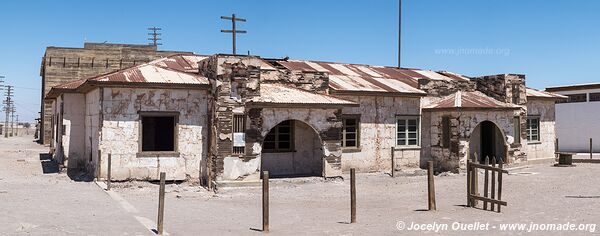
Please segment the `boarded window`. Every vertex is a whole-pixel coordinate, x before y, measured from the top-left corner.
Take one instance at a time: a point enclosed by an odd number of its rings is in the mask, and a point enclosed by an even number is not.
[[[263,152],[291,152],[293,149],[293,122],[289,120],[282,122],[273,128],[267,135],[263,143]]]
[[[245,116],[243,115],[234,115],[233,118],[233,122],[232,126],[233,130],[233,154],[244,154],[245,150]]]
[[[176,121],[177,119],[175,115],[166,115],[142,115],[142,151],[175,151],[176,131],[175,133]]]
[[[514,133],[514,143],[521,143],[520,139],[521,135],[520,117],[519,116],[515,116],[513,119]]]
[[[540,141],[540,121],[539,117],[528,117],[527,120],[526,131],[527,129],[527,140],[531,142],[536,141]]]
[[[589,100],[590,102],[595,101],[600,101],[600,93],[589,93]]]
[[[450,128],[451,126],[450,121],[450,117],[446,116],[445,116],[443,117],[442,118],[442,147],[447,148],[451,147],[450,146],[450,137],[451,132]]]
[[[396,146],[419,146],[419,116],[398,116],[397,119],[397,129]]]
[[[359,147],[360,137],[360,121],[359,117],[355,116],[353,117],[349,117],[343,118],[342,139],[342,147]]]

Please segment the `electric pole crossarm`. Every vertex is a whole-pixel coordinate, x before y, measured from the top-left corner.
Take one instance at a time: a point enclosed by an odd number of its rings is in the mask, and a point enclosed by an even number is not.
[[[231,17],[225,16],[221,16],[221,19],[226,20],[230,20],[232,24],[232,29],[230,30],[221,30],[221,32],[226,33],[231,33],[232,35],[232,49],[233,55],[236,55],[236,34],[239,33],[247,33],[247,31],[243,30],[237,30],[236,27],[236,21],[245,22],[246,22],[246,19],[236,17],[233,13]]]

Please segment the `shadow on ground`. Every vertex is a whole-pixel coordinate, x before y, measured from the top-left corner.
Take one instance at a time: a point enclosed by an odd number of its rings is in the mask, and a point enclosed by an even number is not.
[[[56,161],[52,159],[52,155],[48,153],[40,153],[40,160],[42,168],[43,174],[56,174],[61,172],[61,168]],[[71,180],[79,182],[91,182],[95,178],[84,171],[78,169],[68,168],[67,171],[67,175]]]

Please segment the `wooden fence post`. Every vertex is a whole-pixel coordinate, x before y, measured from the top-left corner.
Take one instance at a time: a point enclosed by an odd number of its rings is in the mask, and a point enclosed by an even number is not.
[[[498,194],[497,199],[500,200],[501,200],[502,188],[503,183],[502,182],[502,177],[503,173],[501,172],[499,172],[498,177]],[[503,167],[503,160],[501,159],[499,159],[499,166],[498,166],[501,170]],[[500,214],[501,210],[501,206],[502,205],[498,204],[498,211]]]
[[[491,172],[491,199],[495,199],[496,183],[496,176],[497,172],[493,170]],[[494,155],[492,158],[492,167],[496,167],[496,159]],[[494,211],[496,203],[490,202],[491,207],[489,208],[493,211]]]
[[[269,230],[269,172],[267,171],[263,171],[262,186],[262,213],[263,219],[262,217],[263,227],[263,232],[268,232]]]
[[[433,161],[428,161],[428,207],[429,211],[433,211],[437,210],[436,208],[435,191],[434,180],[433,165]]]
[[[111,186],[111,158],[111,153],[108,154],[107,167],[107,191],[110,190]]]
[[[395,166],[396,168],[395,159],[395,147],[391,147],[391,177],[395,177]]]
[[[591,137],[589,140],[589,146],[590,160],[592,159],[593,155],[593,148],[592,143],[593,145],[592,141],[593,141]]]
[[[470,193],[471,195],[471,169],[470,160],[467,159],[467,195],[467,207],[472,207],[471,202]]]
[[[351,223],[356,223],[356,199],[355,174],[355,170],[356,169],[352,168],[350,170],[350,183],[351,187],[350,191],[351,195]]]
[[[97,160],[98,158],[97,167],[97,181],[100,181],[101,177],[101,150],[98,150],[97,153],[98,155]]]
[[[163,232],[164,214],[164,207],[165,187],[165,172],[161,172],[160,175],[159,199],[158,215],[157,226],[157,234],[162,236]]]
[[[489,172],[486,168],[485,172],[484,181],[484,197],[487,198],[488,196],[489,188],[488,190],[489,176]],[[486,156],[485,161],[485,165],[489,165],[489,156]],[[487,210],[488,203],[489,202],[485,201],[483,207],[484,210]]]

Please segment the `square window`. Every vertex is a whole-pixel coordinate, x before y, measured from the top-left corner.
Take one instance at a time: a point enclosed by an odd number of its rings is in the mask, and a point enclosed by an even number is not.
[[[141,121],[142,119],[142,152],[149,151],[175,151],[175,139],[176,132],[175,128],[176,124],[176,116],[149,116],[143,115]]]
[[[399,146],[419,146],[419,123],[420,121],[419,116],[397,116],[397,122],[396,145]]]

